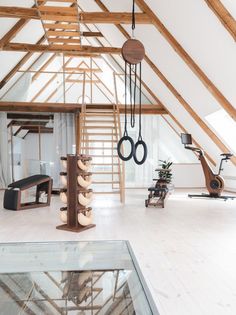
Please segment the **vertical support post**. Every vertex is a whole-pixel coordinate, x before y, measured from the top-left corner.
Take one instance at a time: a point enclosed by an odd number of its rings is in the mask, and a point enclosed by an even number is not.
[[[115,91],[114,96],[114,101],[117,106],[119,102],[118,99],[118,95],[116,81],[116,76],[115,72],[113,72],[113,76],[114,90]]]
[[[77,169],[77,156],[75,155],[67,155],[67,201],[68,199],[67,208],[67,226],[70,228],[77,228],[78,226],[77,213],[77,172],[74,171]]]
[[[118,96],[116,80],[116,75],[113,71],[114,84],[115,96],[115,106],[114,117],[116,125],[116,139],[118,142],[118,134],[120,138],[121,137],[121,133],[120,116],[118,101]],[[120,191],[120,201],[123,203],[125,203],[125,165],[123,160],[121,163],[119,157],[118,160],[118,167],[119,173]],[[123,151],[123,145],[122,147],[122,153]]]
[[[92,57],[90,57],[90,83],[91,81],[90,86],[90,93],[91,103],[93,103],[93,78],[92,63],[93,65],[92,61]]]
[[[112,130],[112,137],[111,135],[112,141],[111,140],[112,146],[111,148],[112,152],[112,189],[114,189],[114,141],[113,143],[114,137],[114,133],[116,132],[116,128],[115,131],[113,128]],[[115,115],[114,113],[114,121],[116,127]],[[113,109],[114,111],[114,107],[113,105]]]
[[[84,70],[83,75],[83,82],[82,97],[82,109],[85,103],[85,96],[86,82],[86,74]]]
[[[63,60],[63,68],[62,66],[63,70],[63,102],[66,103],[66,84],[65,69],[65,57],[63,52],[62,56]]]
[[[75,114],[75,118],[76,132],[76,154],[80,154],[81,148],[81,114],[82,113],[78,112]]]

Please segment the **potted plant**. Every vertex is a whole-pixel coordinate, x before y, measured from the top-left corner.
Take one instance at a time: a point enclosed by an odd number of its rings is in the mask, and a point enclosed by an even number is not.
[[[172,175],[173,175],[170,168],[173,163],[168,160],[159,160],[161,163],[158,165],[161,167],[155,170],[158,171],[158,183],[166,184],[170,184],[172,180]]]

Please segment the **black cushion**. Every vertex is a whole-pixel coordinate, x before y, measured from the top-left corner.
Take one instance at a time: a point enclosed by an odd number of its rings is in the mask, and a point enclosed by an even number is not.
[[[37,185],[41,181],[45,181],[50,179],[50,177],[46,175],[34,175],[29,177],[16,181],[7,186],[11,188],[18,188],[22,190],[23,190],[30,187]]]

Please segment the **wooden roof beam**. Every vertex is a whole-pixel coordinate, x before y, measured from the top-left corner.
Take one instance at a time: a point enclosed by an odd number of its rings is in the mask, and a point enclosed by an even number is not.
[[[0,6],[0,17],[15,18],[34,19],[40,19],[39,16],[38,12],[36,8],[28,8],[18,7],[4,6]]]
[[[121,48],[111,47],[95,47],[91,46],[69,45],[41,45],[37,44],[17,43],[9,43],[2,49],[6,51],[10,51],[33,52],[47,52],[68,53],[72,53],[79,56],[79,55],[83,55],[85,53],[89,53],[102,54],[106,53],[111,54],[120,54],[121,52]]]
[[[75,112],[81,109],[81,104],[75,103],[53,103],[31,102],[11,102],[5,101],[7,102],[0,102],[0,111],[15,112],[27,112],[28,115],[30,111],[31,112]],[[142,104],[142,112],[145,114],[167,114],[167,111],[165,109],[161,108],[159,104],[154,104],[150,105],[146,104]],[[87,108],[100,109],[112,109],[114,105],[100,104],[86,104]],[[125,107],[124,103],[119,105],[121,113],[124,113]],[[128,105],[128,111],[130,111],[130,107]]]
[[[212,10],[223,25],[233,38],[236,42],[236,22],[232,15],[229,12],[225,7],[220,0],[205,0],[205,1],[210,9]]]
[[[124,12],[80,12],[74,16],[72,12],[65,11],[74,8],[63,8],[63,12],[61,7],[53,7],[45,6],[44,12],[39,13],[39,11],[35,8],[12,7],[4,6],[0,6],[0,17],[15,18],[35,19],[50,20],[69,22],[76,22],[80,21],[80,23],[91,23],[96,24],[100,23],[105,24],[132,24],[132,14]],[[135,16],[136,20],[136,24],[151,24],[151,21],[148,15],[144,13],[136,13]]]
[[[153,24],[168,42],[172,47],[189,67],[213,96],[218,102],[228,113],[236,122],[236,109],[232,105],[207,76],[184,49],[174,37],[167,29],[151,9],[144,0],[135,0],[140,9],[148,15]]]

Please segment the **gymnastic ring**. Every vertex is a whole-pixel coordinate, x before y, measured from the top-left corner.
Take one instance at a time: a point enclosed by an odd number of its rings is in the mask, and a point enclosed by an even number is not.
[[[147,147],[146,143],[142,140],[138,140],[135,145],[134,148],[134,150],[133,157],[136,164],[141,165],[146,161],[147,155]],[[137,149],[140,144],[143,148],[144,152],[143,157],[140,161],[138,160],[136,155]]]
[[[134,149],[134,142],[132,138],[128,136],[123,136],[119,141],[117,146],[117,150],[119,158],[123,160],[123,161],[127,161],[131,159],[133,155]],[[129,141],[131,145],[131,150],[130,154],[126,157],[122,155],[121,151],[121,147],[124,141]]]

